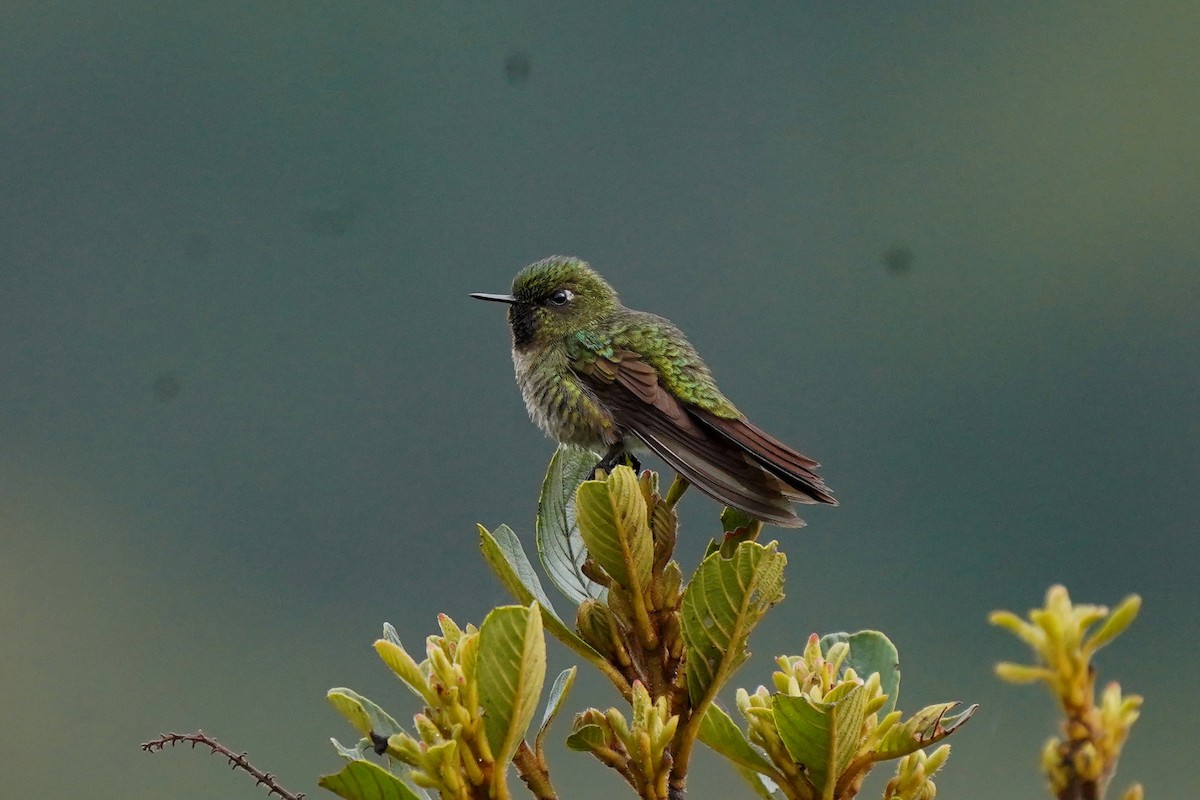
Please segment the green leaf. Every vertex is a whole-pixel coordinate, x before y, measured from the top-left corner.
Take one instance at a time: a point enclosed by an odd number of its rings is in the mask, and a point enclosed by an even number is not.
[[[722,530],[727,533],[731,533],[739,528],[747,528],[753,525],[757,521],[754,517],[744,511],[730,507],[725,507],[720,514],[720,520],[722,524]]]
[[[756,541],[762,529],[762,523],[742,510],[725,507],[720,516],[724,535],[721,539],[717,548],[727,559],[743,541]]]
[[[696,713],[704,712],[703,706],[727,680],[748,655],[746,646],[749,634],[768,608],[782,599],[783,573],[786,557],[777,551],[777,543],[773,542],[766,546],[753,542],[743,542],[731,558],[725,559],[715,552],[704,559],[684,591],[681,608],[681,632],[687,649],[686,672],[689,693]]]
[[[365,759],[365,753],[371,749],[371,744],[369,739],[363,738],[352,748],[347,747],[334,738],[329,739],[340,757],[350,761]]]
[[[843,632],[826,635],[820,641],[822,654],[827,655],[831,646],[839,642],[846,642],[850,649],[848,657],[843,661],[838,677],[849,667],[864,681],[874,673],[879,673],[881,689],[888,697],[887,703],[877,712],[881,718],[891,712],[896,706],[900,681],[899,656],[894,644],[880,631],[864,630],[851,635]]]
[[[539,556],[547,575],[556,588],[577,605],[587,598],[600,599],[605,596],[606,589],[583,575],[581,568],[588,555],[580,534],[576,517],[576,493],[578,486],[592,475],[594,467],[603,457],[588,450],[561,444],[551,460],[540,492],[536,524],[536,540]]]
[[[384,738],[403,730],[396,720],[375,703],[350,689],[342,688],[334,688],[327,691],[327,699],[350,723],[362,736],[369,736],[372,732]]]
[[[820,796],[831,800],[838,779],[849,765],[860,744],[867,697],[862,685],[855,685],[835,703],[816,703],[806,696],[776,695],[772,698],[772,709],[778,733],[792,759],[805,766],[809,779]]]
[[[398,646],[403,647],[395,627],[391,623],[385,622],[383,626],[383,634],[382,638]]]
[[[543,608],[558,617],[521,545],[518,537],[508,526],[502,524],[491,534],[481,525],[477,525],[480,535],[480,546],[486,561],[515,599],[525,605],[536,599]]]
[[[749,741],[742,731],[719,705],[714,703],[709,705],[699,729],[698,738],[711,749],[724,756],[736,765],[761,773],[770,774],[774,772],[772,765]]]
[[[1008,662],[998,662],[994,669],[996,676],[1007,682],[1015,684],[1024,684],[1039,681],[1053,681],[1056,676],[1055,672],[1047,668]]]
[[[501,525],[493,534],[480,525],[479,529],[481,550],[486,560],[510,594],[522,605],[527,605],[536,600],[541,611],[543,622],[551,634],[586,660],[598,666],[602,663],[607,663],[603,655],[577,635],[554,611],[515,533],[505,525]]]
[[[1012,612],[1000,610],[991,612],[988,617],[989,623],[1008,630],[1034,649],[1039,651],[1045,642],[1046,634],[1042,629],[1023,620]]]
[[[384,662],[402,681],[406,687],[425,702],[431,705],[435,705],[435,697],[429,686],[428,676],[422,671],[421,667],[403,647],[399,642],[393,628],[390,635],[387,629],[392,627],[389,625],[385,627],[384,637],[373,643],[377,653]]]
[[[1087,652],[1092,653],[1116,639],[1134,620],[1137,616],[1141,605],[1141,597],[1135,594],[1124,599],[1120,605],[1109,614],[1099,629],[1084,641],[1083,647]]]
[[[345,765],[342,770],[335,774],[322,776],[317,784],[347,800],[421,800],[421,797],[396,776],[372,762],[364,760],[355,760]]]
[[[587,724],[580,727],[567,737],[566,744],[569,749],[581,752],[591,752],[605,745],[605,731],[597,724]]]
[[[653,542],[647,519],[647,506],[634,472],[628,466],[618,465],[605,480],[589,480],[582,483],[577,492],[577,514],[580,532],[589,555],[620,585],[639,597],[650,580],[653,559]]]
[[[542,721],[535,739],[535,753],[541,753],[545,735],[560,709],[575,680],[577,668],[573,666],[561,672],[557,677],[551,689]]]
[[[739,764],[732,764],[735,770],[760,800],[776,800],[774,793],[777,787],[773,780],[749,768]]]
[[[499,607],[490,612],[481,625],[475,673],[478,681],[480,705],[484,708],[484,730],[496,764],[507,764],[520,743],[535,713],[545,675],[546,654],[541,615],[535,602],[528,608],[517,606]],[[498,780],[502,780],[502,770],[497,770]]]
[[[875,749],[877,762],[903,756],[946,738],[968,721],[977,709],[978,705],[972,705],[959,714],[952,717],[945,716],[947,711],[959,704],[955,701],[928,706],[915,713],[910,719],[897,724],[887,731]]]

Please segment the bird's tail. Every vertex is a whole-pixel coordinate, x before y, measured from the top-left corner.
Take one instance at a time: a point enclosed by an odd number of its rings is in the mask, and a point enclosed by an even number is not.
[[[642,418],[633,429],[635,435],[677,472],[706,494],[731,507],[738,508],[763,521],[783,527],[801,527],[806,523],[794,511],[792,503],[837,503],[815,470],[816,462],[789,448],[744,420],[728,420],[698,411],[693,424],[682,427],[651,418]]]
[[[794,450],[760,429],[743,417],[735,418],[722,418],[700,409],[691,412],[704,426],[744,452],[757,464],[781,480],[791,491],[786,493],[796,502],[811,504],[820,503],[838,505],[837,501],[815,470],[820,465],[815,461]]]

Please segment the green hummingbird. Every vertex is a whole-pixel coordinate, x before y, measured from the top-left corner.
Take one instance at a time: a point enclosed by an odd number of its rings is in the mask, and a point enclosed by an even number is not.
[[[789,528],[805,525],[792,508],[792,503],[838,503],[815,471],[818,464],[754,426],[718,389],[709,369],[681,331],[666,318],[624,307],[613,288],[582,259],[555,255],[527,266],[514,278],[511,295],[475,293],[472,298],[507,303],[516,378],[530,416],[553,440],[607,453],[597,467],[611,469],[641,444],[706,494],[757,519]]]

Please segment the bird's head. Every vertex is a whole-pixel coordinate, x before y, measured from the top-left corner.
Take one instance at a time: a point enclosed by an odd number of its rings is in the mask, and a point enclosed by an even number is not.
[[[511,295],[473,293],[474,298],[509,303],[508,317],[515,349],[522,351],[537,347],[571,335],[606,317],[619,307],[619,300],[613,288],[581,259],[565,256],[552,256],[525,267],[514,279]]]

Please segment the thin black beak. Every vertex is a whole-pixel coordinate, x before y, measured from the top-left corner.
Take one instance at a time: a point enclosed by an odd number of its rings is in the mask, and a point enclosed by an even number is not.
[[[512,304],[516,303],[517,299],[511,295],[484,293],[472,293],[470,296],[475,299]]]

